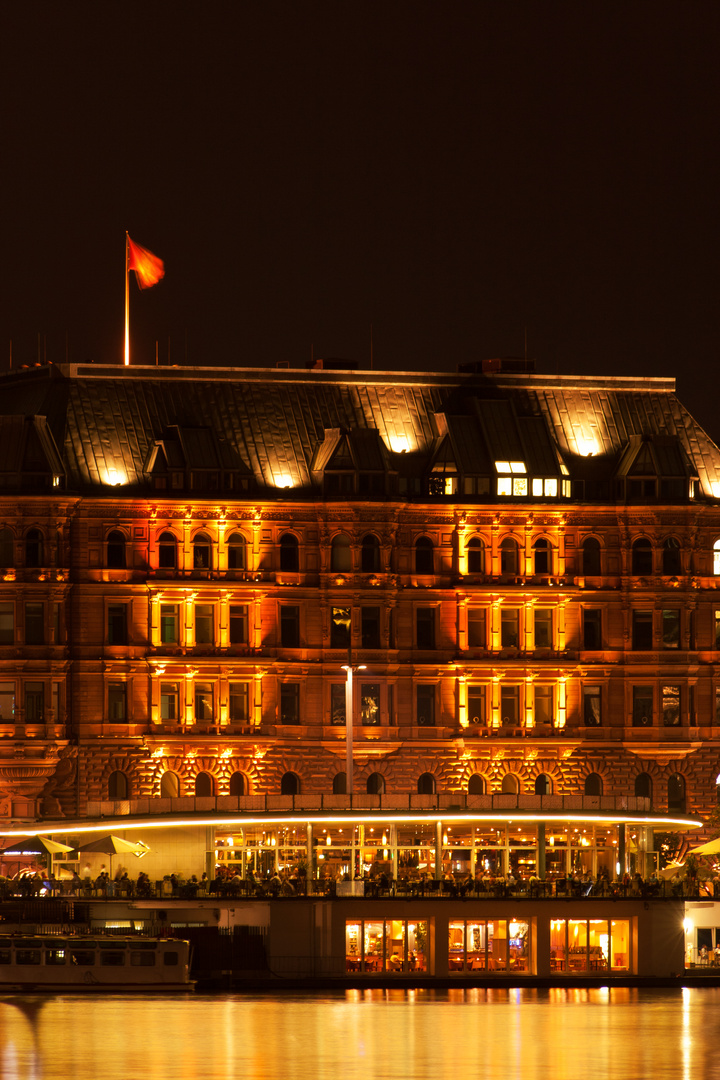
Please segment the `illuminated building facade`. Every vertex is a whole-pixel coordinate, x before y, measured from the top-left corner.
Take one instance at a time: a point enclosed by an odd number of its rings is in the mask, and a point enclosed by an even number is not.
[[[673,379],[543,377],[519,363],[497,361],[455,374],[381,373],[370,371],[144,368],[49,366],[3,375],[0,426],[0,812],[8,827],[34,821],[76,822],[102,814],[159,814],[346,805],[346,665],[352,661],[355,808],[531,809],[592,815],[620,810],[679,819],[708,814],[717,804],[720,716],[720,451],[675,397]],[[445,843],[433,830],[428,847]]]

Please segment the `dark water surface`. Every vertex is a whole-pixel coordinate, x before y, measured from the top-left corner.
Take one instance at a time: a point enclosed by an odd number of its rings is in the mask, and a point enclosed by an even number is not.
[[[141,1080],[223,1080],[228,1077],[281,1080],[460,1080],[470,1077],[503,1080],[591,1080],[595,1078],[701,1080],[720,1076],[720,988],[667,990],[627,989],[559,989],[414,991],[351,991],[334,994],[266,996],[242,995],[7,997],[0,999],[0,1080]]]

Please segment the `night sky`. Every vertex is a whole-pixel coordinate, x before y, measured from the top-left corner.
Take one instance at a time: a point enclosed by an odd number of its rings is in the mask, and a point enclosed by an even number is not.
[[[312,357],[339,357],[369,366],[371,325],[376,369],[441,371],[484,357],[523,355],[526,346],[542,373],[677,376],[680,396],[717,440],[720,436],[715,384],[718,365],[718,146],[720,6],[717,2],[447,0],[303,2],[43,3],[15,0],[0,12],[2,259],[0,299],[0,366],[27,364],[41,355],[54,362],[122,362],[125,231],[166,261],[162,284],[141,294],[131,283],[133,363],[159,363],[303,366]]]

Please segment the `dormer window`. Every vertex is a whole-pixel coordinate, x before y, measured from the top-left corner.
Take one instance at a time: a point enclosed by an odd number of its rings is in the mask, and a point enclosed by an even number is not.
[[[502,496],[511,496],[522,497],[528,495],[528,480],[526,474],[526,467],[524,461],[511,461],[499,460],[495,462],[495,467],[499,475],[497,482],[497,495]]]

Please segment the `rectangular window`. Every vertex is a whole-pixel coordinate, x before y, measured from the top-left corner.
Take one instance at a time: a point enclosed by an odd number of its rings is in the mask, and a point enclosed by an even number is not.
[[[52,603],[50,611],[52,638],[52,642],[57,644],[60,643],[60,622],[61,604],[57,603]]]
[[[676,685],[662,685],[662,704],[663,726],[680,726],[680,686]]]
[[[585,686],[583,689],[583,718],[585,726],[600,726],[602,722],[601,701],[601,686]]]
[[[377,649],[381,647],[380,638],[380,607],[361,607],[361,638],[362,648],[367,649]]]
[[[715,710],[714,721],[716,725],[720,725],[720,687],[716,687],[715,692]],[[10,684],[0,684],[0,695],[2,692],[2,685],[12,685]]]
[[[29,645],[39,645],[44,644],[45,638],[44,615],[44,604],[41,602],[25,602],[25,643]]]
[[[332,607],[331,612],[330,643],[330,647],[336,649],[349,649],[351,638],[351,607]]]
[[[299,647],[299,606],[293,605],[282,605],[280,611],[280,619],[281,645],[286,648],[295,648]]]
[[[228,710],[228,719],[230,723],[237,724],[246,724],[249,719],[249,684],[246,682],[230,682],[229,687]]]
[[[653,720],[653,689],[649,686],[633,686],[633,703],[632,722],[633,726],[652,726]]]
[[[108,719],[112,722],[125,722],[127,719],[127,684],[124,682],[110,682],[108,685]]]
[[[299,684],[295,683],[282,683],[280,689],[280,721],[282,724],[295,725],[299,725],[300,721],[299,698]]]
[[[248,605],[230,605],[229,612],[229,643],[232,645],[247,645],[249,640],[248,631]]]
[[[653,640],[652,611],[645,611],[633,610],[632,615],[632,644],[633,650],[651,650],[653,645]]]
[[[15,714],[15,682],[0,682],[0,722],[5,723],[14,722]]]
[[[416,640],[418,649],[435,649],[435,609],[432,607],[418,607],[416,610]]]
[[[519,609],[509,609],[503,608],[501,611],[501,648],[507,648],[518,647],[519,643]]]
[[[519,700],[519,687],[515,686],[501,686],[500,696],[501,714],[501,722],[503,726],[516,726],[520,723]]]
[[[160,718],[164,721],[175,721],[179,716],[179,692],[177,683],[161,683],[160,690]]]
[[[347,972],[374,974],[385,972],[408,973],[426,973],[428,969],[427,949],[430,938],[428,929],[431,924],[427,921],[420,922],[402,919],[380,920],[350,920],[346,922],[345,941],[346,967]]]
[[[346,684],[331,684],[331,724],[334,726],[345,726],[346,722]]]
[[[553,647],[552,618],[553,613],[551,609],[536,609],[534,611],[534,644],[536,649],[550,649]]]
[[[487,721],[486,708],[486,686],[471,685],[467,687],[467,716],[468,720],[471,725],[482,726],[486,725]]]
[[[394,699],[394,686],[391,684],[387,686],[387,699],[388,721],[389,725],[395,725],[396,722],[395,718]]]
[[[215,632],[214,605],[210,604],[195,604],[195,641],[196,645],[212,645],[214,642]]]
[[[602,609],[586,608],[583,611],[583,646],[586,651],[600,651],[602,648]]]
[[[179,616],[178,605],[172,604],[161,604],[160,611],[160,639],[162,644],[179,644]]]
[[[380,724],[380,688],[379,684],[361,684],[361,689],[360,712],[361,724],[365,726],[374,726]]]
[[[26,721],[30,723],[44,722],[45,694],[45,684],[41,682],[27,682],[25,685],[25,707]]]
[[[678,649],[680,646],[680,609],[665,609],[662,613],[662,621],[663,649]]]
[[[194,689],[195,698],[194,701],[194,714],[196,722],[211,723],[214,718],[214,705],[213,684],[205,682],[196,682]]]
[[[418,726],[435,726],[435,686],[431,684],[420,684],[416,686],[416,721]]]
[[[128,641],[127,626],[127,604],[112,604],[108,606],[108,645],[127,645]]]
[[[536,685],[534,689],[534,718],[535,724],[554,725],[554,695],[552,686],[540,686]]]
[[[478,607],[470,607],[468,610],[468,648],[485,648],[487,640],[486,633],[486,609]]]
[[[508,477],[501,477],[497,479],[497,492],[498,496],[510,496],[512,489],[512,480]]]
[[[10,645],[14,644],[14,603],[10,602],[0,603],[0,645]]]
[[[527,478],[513,478],[513,496],[527,496],[528,492],[528,482]]]
[[[715,645],[713,646],[717,649],[720,649],[720,610],[715,610],[715,616],[714,620],[715,624],[715,630],[714,639]]]
[[[59,682],[53,682],[51,686],[51,707],[53,711],[53,715],[57,723],[61,715],[61,688],[62,684]]]

